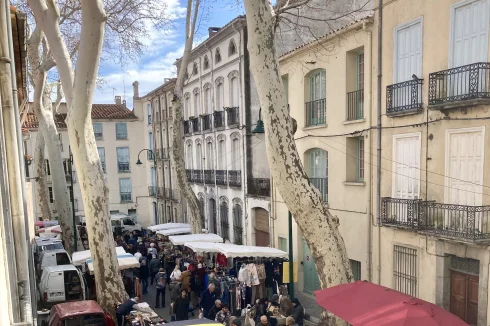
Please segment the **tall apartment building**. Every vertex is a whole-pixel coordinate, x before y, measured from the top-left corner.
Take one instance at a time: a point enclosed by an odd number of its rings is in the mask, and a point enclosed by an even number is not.
[[[94,131],[99,157],[109,190],[109,208],[111,212],[122,212],[135,217],[136,221],[144,226],[152,225],[156,218],[154,211],[152,211],[147,188],[150,183],[150,170],[136,164],[141,150],[148,147],[148,138],[141,138],[141,131],[146,127],[142,108],[137,108],[133,111],[127,108],[120,96],[116,96],[114,104],[92,104],[92,118]],[[70,188],[70,170],[73,169],[74,203],[76,216],[84,216],[83,204],[76,169],[71,163],[68,134],[65,123],[66,115],[66,107],[63,103],[59,108],[59,113],[55,115],[55,122],[58,129],[64,167],[67,178],[67,184]],[[32,158],[27,168],[31,177],[36,177],[34,156],[36,137],[38,130],[38,122],[34,114],[29,113],[26,117],[23,127],[29,131],[29,135],[25,141],[26,155]],[[48,184],[50,207],[56,217],[55,199],[52,187]],[[48,159],[45,159],[45,169],[47,181],[51,184],[51,170]],[[34,205],[35,216],[41,217],[41,211],[38,205]],[[35,185],[33,185],[33,201],[37,202],[38,195]]]
[[[142,108],[140,109],[145,112],[145,120],[148,127],[147,138],[149,143],[148,150],[148,163],[144,163],[150,165],[151,182],[148,188],[148,194],[152,199],[152,209],[156,215],[155,222],[159,223],[176,222],[185,222],[185,209],[183,209],[185,202],[181,197],[177,182],[173,161],[173,156],[171,152],[173,137],[173,126],[172,99],[175,86],[175,79],[166,79],[164,84],[144,95],[139,96],[139,84],[136,80],[133,84],[134,100],[134,107]]]

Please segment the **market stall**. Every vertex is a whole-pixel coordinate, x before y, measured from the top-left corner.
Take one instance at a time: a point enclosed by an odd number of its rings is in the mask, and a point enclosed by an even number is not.
[[[191,231],[190,227],[186,227],[184,228],[177,228],[173,229],[161,230],[156,231],[157,234],[159,235],[166,236],[184,234],[190,234],[191,232]]]
[[[132,255],[128,253],[124,253],[124,254],[117,255],[118,265],[119,263],[120,270],[130,269],[131,268],[137,268],[141,267],[137,259]],[[92,276],[94,272],[93,263],[92,259],[89,259],[85,262],[87,262],[87,266],[89,271]]]
[[[87,260],[91,259],[91,255],[90,250],[86,250],[82,251],[78,251],[73,253],[72,257],[73,265],[78,266],[80,266],[84,264]],[[117,255],[121,255],[126,254],[126,252],[123,247],[116,247],[116,253]]]
[[[225,243],[219,243],[199,242],[188,242],[184,243],[185,246],[191,249],[195,252],[212,253],[220,253],[224,255],[228,258],[249,257],[272,258],[279,258],[288,259],[288,253],[278,249],[268,247],[248,246]]]
[[[184,223],[164,223],[166,224],[161,224],[150,226],[146,229],[148,229],[154,232],[157,231],[161,230],[165,230],[181,228],[189,228],[190,230],[190,224]]]
[[[171,241],[173,245],[183,245],[186,243],[194,242],[217,243],[221,243],[223,242],[223,238],[216,234],[210,233],[203,233],[201,234],[193,234],[185,235],[171,236],[169,237],[170,243]]]

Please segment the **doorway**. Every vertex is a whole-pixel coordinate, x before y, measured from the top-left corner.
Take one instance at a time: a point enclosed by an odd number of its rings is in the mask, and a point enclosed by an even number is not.
[[[320,289],[321,287],[318,275],[314,261],[312,257],[311,252],[305,239],[303,237],[303,257],[304,279],[304,292],[311,294],[315,291]]]
[[[450,273],[451,280],[450,285],[450,312],[457,316],[470,325],[477,325],[478,315],[478,294],[479,276],[473,275],[451,270]]]
[[[262,208],[254,208],[255,216],[255,242],[256,246],[268,247],[270,245],[269,224],[269,212]]]

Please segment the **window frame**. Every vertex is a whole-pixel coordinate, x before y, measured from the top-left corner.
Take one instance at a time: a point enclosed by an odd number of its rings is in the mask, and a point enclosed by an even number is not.
[[[221,56],[220,49],[218,48],[220,47],[216,48],[215,53],[215,63],[220,63],[222,59]]]
[[[132,182],[131,178],[119,178],[119,187],[120,201],[123,202],[132,202],[133,200],[132,186]],[[122,192],[122,184],[121,182],[123,181],[129,181],[130,190],[129,195],[130,193],[131,199],[129,200],[122,200],[122,194],[128,194],[128,192]]]
[[[234,39],[231,39],[229,43],[228,51],[228,55],[229,57],[235,55],[238,51],[237,52],[237,47],[235,42]]]
[[[128,146],[125,146],[121,147],[116,147],[116,153],[117,165],[118,173],[127,173],[131,172],[130,155],[130,150]],[[128,153],[127,158],[127,162],[125,161],[120,161],[119,150],[123,150],[121,149],[127,149]],[[128,165],[128,170],[123,170],[119,169],[119,164],[122,163],[127,163]]]
[[[106,168],[105,151],[105,147],[97,147],[97,151],[99,156],[99,160],[103,173],[106,173]],[[102,157],[100,156],[101,152],[103,153]],[[103,156],[103,160],[102,158]]]
[[[357,138],[357,152],[356,150],[357,156],[357,180],[360,182],[364,182],[365,176],[365,140],[363,136]]]
[[[116,140],[128,140],[128,132],[127,123],[125,122],[116,122],[115,125]],[[119,134],[118,131],[118,126],[124,126],[125,132],[125,138],[123,134],[122,136],[119,129]]]
[[[103,140],[103,134],[104,136],[103,129],[103,123],[101,122],[93,122],[92,125],[95,139],[98,140]],[[100,134],[102,135],[98,136],[96,134],[96,126],[100,126]]]

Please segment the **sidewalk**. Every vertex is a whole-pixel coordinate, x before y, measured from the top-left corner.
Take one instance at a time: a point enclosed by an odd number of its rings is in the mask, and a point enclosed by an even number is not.
[[[317,305],[315,297],[313,295],[309,295],[303,292],[300,292],[296,291],[295,293],[295,297],[299,300],[303,307],[305,308],[307,317],[308,318],[315,324],[317,323],[323,310],[324,309]]]

